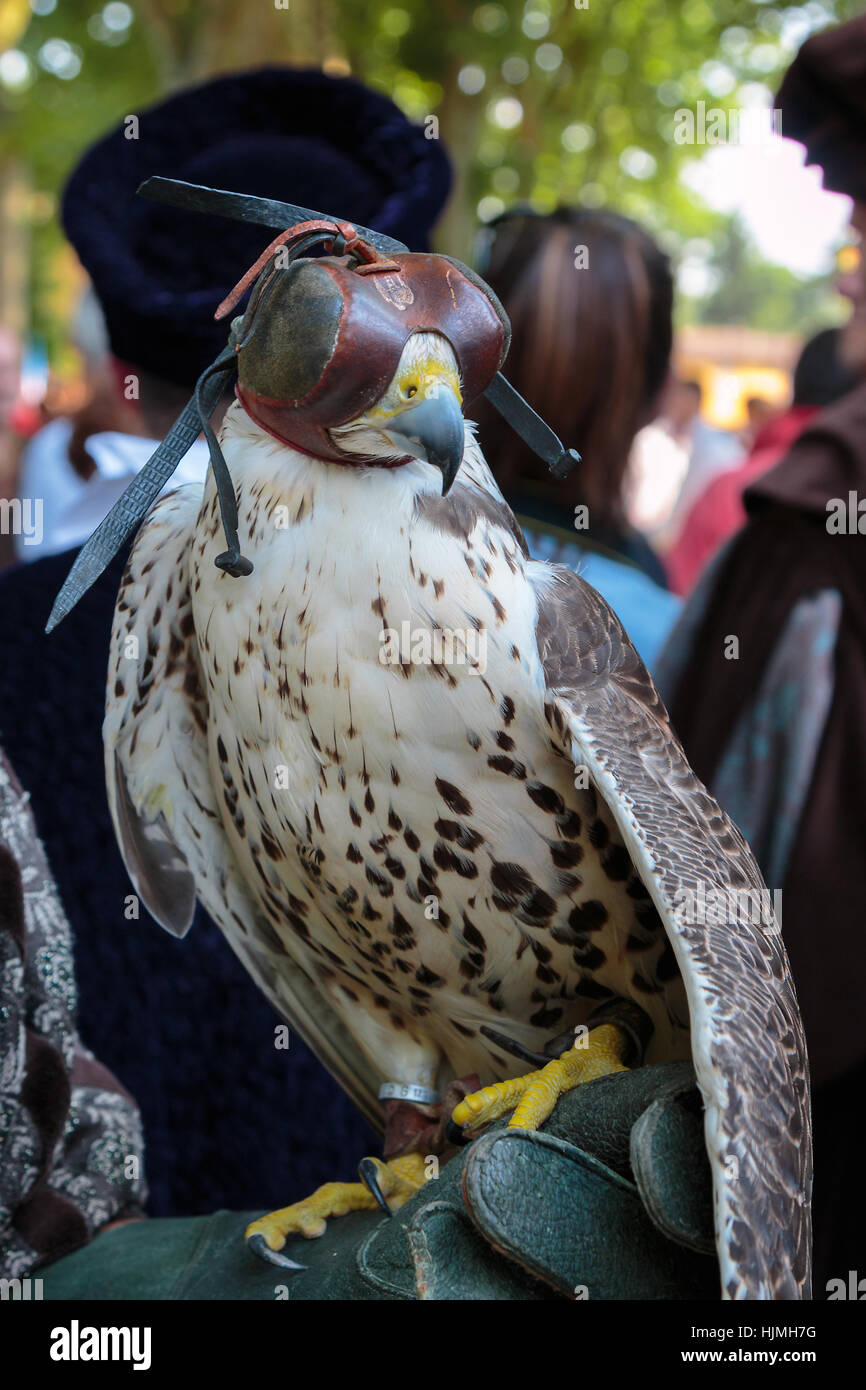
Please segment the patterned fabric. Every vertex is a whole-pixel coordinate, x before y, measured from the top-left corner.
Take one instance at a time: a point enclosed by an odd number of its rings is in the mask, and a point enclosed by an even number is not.
[[[70,931],[27,802],[6,760],[0,754],[0,1274],[12,1279],[82,1246],[109,1221],[137,1214],[146,1194],[143,1170],[143,1142],[139,1114],[134,1101],[80,1043],[76,1028],[76,992]]]

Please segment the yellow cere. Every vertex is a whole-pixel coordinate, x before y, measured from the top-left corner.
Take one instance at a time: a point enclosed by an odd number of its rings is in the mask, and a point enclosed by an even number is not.
[[[366,419],[372,423],[391,419],[424,400],[433,398],[444,385],[452,392],[461,405],[462,399],[458,374],[450,365],[432,359],[428,359],[410,367],[400,374],[380,403],[367,412]]]

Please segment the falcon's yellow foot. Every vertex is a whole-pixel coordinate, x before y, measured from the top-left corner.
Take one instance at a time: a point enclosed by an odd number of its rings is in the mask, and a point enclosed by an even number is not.
[[[357,1183],[331,1182],[323,1185],[307,1198],[256,1220],[247,1227],[244,1237],[251,1249],[264,1260],[287,1268],[304,1269],[279,1253],[289,1235],[302,1235],[307,1238],[316,1238],[324,1233],[329,1218],[360,1210],[375,1210],[380,1203],[374,1189],[378,1189],[389,1212],[397,1211],[425,1183],[424,1155],[413,1153],[386,1162],[375,1158],[362,1159],[361,1171],[366,1181]]]
[[[611,1073],[628,1070],[621,1059],[628,1054],[630,1039],[616,1024],[603,1024],[578,1039],[573,1047],[541,1069],[508,1081],[497,1083],[465,1097],[452,1111],[452,1120],[458,1127],[475,1130],[514,1110],[507,1128],[536,1130],[551,1114],[559,1097],[576,1086]]]

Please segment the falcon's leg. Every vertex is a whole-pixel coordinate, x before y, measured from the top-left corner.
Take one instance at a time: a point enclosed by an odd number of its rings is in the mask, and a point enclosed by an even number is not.
[[[287,1258],[279,1254],[288,1236],[321,1237],[328,1219],[355,1211],[398,1210],[425,1184],[425,1155],[437,1151],[432,1146],[434,1132],[442,1128],[441,1108],[435,1083],[441,1060],[440,1048],[431,1038],[417,1031],[415,1020],[406,1016],[400,1029],[382,1022],[373,999],[353,977],[353,990],[359,997],[354,1001],[341,996],[334,1002],[347,1029],[380,1076],[392,1079],[397,1091],[428,1093],[431,1104],[385,1099],[385,1159],[363,1158],[359,1168],[360,1183],[328,1182],[304,1199],[250,1223],[245,1234],[247,1243],[260,1258],[285,1267]],[[459,1093],[464,1094],[478,1082],[475,1076]],[[449,1111],[459,1095],[449,1095]]]
[[[375,1195],[365,1183],[330,1182],[322,1186],[307,1198],[256,1220],[247,1227],[245,1238],[257,1254],[273,1262],[295,1268],[303,1268],[276,1255],[289,1235],[300,1234],[308,1238],[320,1237],[326,1229],[327,1219],[360,1210],[375,1210],[379,1204]],[[423,1154],[411,1153],[386,1162],[375,1158],[362,1160],[362,1166],[374,1164],[377,1184],[391,1211],[399,1209],[425,1182],[425,1163]]]
[[[532,1130],[538,1128],[551,1114],[560,1095],[580,1084],[611,1073],[628,1070],[622,1061],[633,1045],[630,1036],[615,1024],[602,1024],[583,1037],[570,1049],[541,1069],[518,1078],[492,1085],[465,1097],[452,1112],[453,1124],[474,1130],[493,1121],[509,1111],[515,1111],[507,1127]]]

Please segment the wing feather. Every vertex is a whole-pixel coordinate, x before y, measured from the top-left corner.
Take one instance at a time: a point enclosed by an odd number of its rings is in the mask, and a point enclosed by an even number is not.
[[[711,891],[767,892],[757,864],[743,838],[691,770],[651,680],[616,616],[590,586],[565,567],[532,564],[527,571],[538,596],[538,645],[546,682],[546,714],[556,742],[584,767],[606,801],[663,920],[685,984],[690,1010],[693,1060],[705,1104],[705,1134],[714,1180],[717,1240],[725,1298],[797,1299],[810,1297],[811,1140],[808,1073],[804,1035],[789,965],[776,921],[695,921],[714,914],[683,911],[704,890],[704,902],[721,902]]]

